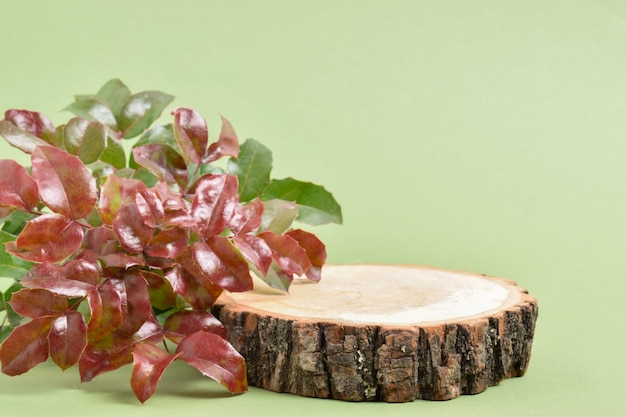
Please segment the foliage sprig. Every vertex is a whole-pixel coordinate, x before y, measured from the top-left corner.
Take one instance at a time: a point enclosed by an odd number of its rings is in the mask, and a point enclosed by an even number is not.
[[[142,403],[152,396],[166,367],[175,360],[182,360],[237,394],[247,390],[245,359],[228,343],[225,327],[211,313],[211,308],[223,291],[239,292],[253,289],[252,271],[272,287],[287,291],[294,277],[301,276],[319,282],[326,257],[326,247],[314,234],[293,226],[295,220],[308,224],[341,223],[341,209],[331,194],[321,186],[292,179],[271,179],[272,155],[269,149],[251,138],[240,144],[232,126],[224,117],[217,141],[210,142],[206,120],[194,110],[180,107],[172,111],[173,123],[151,127],[174,97],[158,91],[146,91],[134,94],[118,79],[107,82],[95,95],[80,95],[66,108],[76,116],[57,127],[44,114],[25,110],[8,109],[0,123],[0,134],[13,146],[30,155],[31,167],[25,167],[10,159],[0,160],[0,262],[0,275],[16,280],[0,297],[1,326],[0,331],[2,373],[18,376],[50,358],[62,370],[78,365],[81,381],[88,381],[100,374],[132,363],[131,388]],[[122,141],[138,137],[127,156]],[[225,165],[214,164],[225,157]]]

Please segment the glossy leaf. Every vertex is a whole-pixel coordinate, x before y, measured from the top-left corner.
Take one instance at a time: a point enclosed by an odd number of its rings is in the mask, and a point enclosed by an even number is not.
[[[136,271],[128,271],[123,275],[123,279],[110,280],[116,289],[121,301],[122,317],[122,324],[120,328],[121,331],[128,334],[133,334],[139,330],[152,314],[152,309],[148,289],[148,284],[140,273]]]
[[[20,129],[32,135],[43,139],[49,143],[54,143],[54,140],[50,140],[56,135],[56,130],[54,124],[42,113],[23,110],[12,109],[5,112],[5,119],[13,124]]]
[[[221,337],[215,334],[200,331],[187,336],[178,346],[177,351],[180,355],[179,358],[197,369],[203,374],[215,380],[224,386],[232,393],[237,394],[247,391],[246,365],[243,357],[226,341]]]
[[[47,290],[39,289],[30,289],[26,288],[14,293],[9,303],[15,312],[24,317],[33,318],[49,315],[58,315],[68,309],[68,305],[67,298],[53,293]]]
[[[87,298],[91,313],[91,316],[88,323],[89,335],[90,339],[99,339],[117,329],[121,326],[123,317],[122,308],[122,300],[114,285],[107,281],[95,289],[89,291]]]
[[[38,185],[41,199],[51,210],[72,219],[79,219],[88,215],[95,206],[98,195],[95,180],[84,164],[76,157],[62,150],[48,146],[42,146],[35,149],[31,155],[32,169],[32,174]]]
[[[29,211],[36,207],[39,202],[39,193],[37,183],[28,173],[26,169],[13,160],[0,160],[0,206],[12,207],[20,210]]]
[[[8,375],[13,376],[25,373],[38,364],[46,361],[49,356],[48,343],[48,336],[54,316],[44,316],[32,320],[15,328],[11,334],[6,338],[0,347],[0,360],[2,364],[2,372]]]
[[[56,318],[52,324],[48,338],[50,356],[53,362],[62,369],[65,370],[77,364],[87,344],[87,327],[82,314],[76,311],[68,311],[67,313]]]
[[[116,175],[109,175],[105,183],[101,186],[99,199],[97,208],[100,216],[104,224],[111,225],[117,214],[120,208],[124,204],[135,202],[135,196],[139,193],[147,189],[146,185],[138,180],[122,178]]]
[[[26,288],[47,290],[57,295],[74,298],[79,298],[87,296],[89,292],[96,288],[91,284],[81,280],[71,279],[72,275],[67,276],[70,269],[47,262],[34,266],[29,273],[19,282]]]
[[[140,134],[150,126],[155,120],[159,118],[166,106],[173,101],[174,97],[164,93],[156,91],[146,91],[129,96],[120,113],[119,120],[119,127],[123,132],[123,138],[131,138]]]
[[[155,235],[153,239],[148,244],[146,248],[146,254],[152,257],[175,259],[181,255],[188,247],[188,234],[187,230],[181,227],[172,227],[172,228],[164,230]]]
[[[165,370],[181,353],[171,354],[150,343],[141,343],[136,346],[133,352],[133,368],[131,376],[131,386],[137,398],[143,403],[155,393],[158,384]]]
[[[327,255],[326,248],[322,241],[313,234],[300,229],[296,229],[285,233],[289,236],[296,240],[300,246],[304,249],[311,263],[311,267],[306,272],[306,276],[311,280],[317,282],[321,280],[321,270],[326,261]]]
[[[26,153],[30,154],[37,146],[48,145],[48,142],[21,129],[9,121],[5,120],[0,120],[0,136],[4,137],[8,143]]]
[[[126,164],[126,155],[122,144],[120,140],[109,135],[107,135],[107,140],[105,148],[101,154],[99,159],[103,162],[109,164],[115,168],[120,169],[125,168]]]
[[[58,267],[61,275],[67,279],[82,282],[95,287],[98,283],[100,278],[100,272],[98,264],[96,262],[92,262],[82,259],[74,259],[64,263],[64,264]]]
[[[186,252],[183,257],[179,260],[182,267],[173,267],[165,271],[165,276],[170,283],[175,293],[181,295],[185,301],[191,305],[194,309],[205,310],[212,306],[224,290],[204,277],[203,273],[193,262],[190,255]]]
[[[151,305],[156,308],[162,310],[166,310],[176,305],[177,297],[169,281],[159,274],[147,271],[140,271],[141,274],[148,284],[148,291]]]
[[[104,255],[111,254],[116,252],[118,243],[117,236],[113,230],[108,227],[101,226],[89,229],[86,233],[85,240],[85,248],[93,251],[99,255]]]
[[[234,292],[238,292],[247,291],[253,289],[252,277],[250,276],[248,264],[245,259],[228,238],[221,236],[214,236],[203,242],[196,242],[190,249],[194,263],[202,272],[205,277],[212,283],[229,291]]]
[[[111,79],[104,86],[100,88],[96,95],[106,102],[111,111],[116,118],[119,118],[123,107],[131,94],[129,89],[120,79]]]
[[[324,187],[308,182],[299,181],[292,178],[288,178],[280,180],[272,180],[263,193],[262,200],[279,199],[295,202],[298,206],[299,210],[298,220],[307,224],[316,225],[328,223],[335,223],[342,224],[342,219],[341,208],[333,196]]]
[[[267,231],[273,232],[278,234],[282,234],[289,229],[297,217],[298,213],[298,206],[293,202],[277,199],[264,201],[264,210],[262,224],[262,228]]]
[[[137,193],[135,197],[135,202],[137,206],[140,217],[145,224],[150,227],[155,227],[161,224],[165,216],[165,212],[163,204],[154,190],[149,189],[147,190],[143,190]]]
[[[272,168],[272,154],[270,150],[259,142],[252,139],[247,139],[241,146],[237,159],[229,159],[227,170],[230,174],[236,175],[239,181],[239,197],[242,202],[251,200],[261,195],[270,182],[270,175]]]
[[[222,127],[218,140],[209,146],[206,156],[202,159],[202,163],[208,164],[219,159],[224,156],[228,156],[237,157],[240,151],[239,141],[233,127],[229,121],[222,116]]]
[[[187,175],[187,166],[182,156],[174,149],[168,145],[160,144],[151,144],[133,148],[132,153],[135,160],[139,165],[147,169],[153,173],[160,179],[167,182],[179,184],[183,189],[186,188],[188,179]]]
[[[98,97],[90,96],[79,96],[74,102],[64,109],[82,118],[92,121],[97,121],[109,127],[115,131],[119,130],[118,129],[116,118],[108,104]]]
[[[16,236],[0,230],[0,276],[11,278],[20,279],[27,274],[32,267],[33,263],[12,255],[6,251],[5,243],[16,241]]]
[[[55,214],[44,214],[30,221],[14,242],[7,242],[6,249],[9,253],[32,262],[58,262],[65,259],[79,249],[83,239],[84,233],[81,225],[65,217]]]
[[[311,267],[311,263],[304,249],[299,244],[297,240],[287,235],[281,235],[270,232],[264,232],[257,235],[266,242],[272,251],[273,258],[280,267],[285,272],[297,275],[302,275]]]
[[[133,203],[122,206],[118,212],[113,224],[113,229],[117,236],[122,247],[131,253],[135,254],[143,251],[153,237],[154,229],[145,224],[140,217],[137,205]]]
[[[173,129],[175,138],[186,160],[196,164],[200,163],[207,150],[208,140],[208,129],[205,119],[198,113],[194,110],[186,108],[178,108],[172,112],[174,119]]]
[[[229,226],[232,231],[236,234],[245,233],[249,233],[259,228],[262,222],[264,207],[263,202],[257,198],[244,205],[238,204],[233,217],[231,218]]]
[[[201,238],[207,238],[211,236],[218,235],[226,229],[237,208],[237,192],[238,182],[236,177],[228,174],[221,175],[211,175],[201,178],[198,183],[193,201],[191,207],[191,214],[196,223],[195,230]]]
[[[287,272],[280,268],[276,262],[272,262],[271,266],[265,275],[259,277],[272,288],[282,291],[287,292],[290,286],[293,281],[294,277],[293,273]]]
[[[256,268],[262,276],[266,275],[270,266],[272,263],[272,252],[266,241],[257,236],[249,234],[244,234],[240,235],[233,236],[233,242],[241,252]]]
[[[198,310],[183,310],[170,315],[163,324],[164,334],[166,337],[175,343],[181,343],[184,338],[189,335],[198,331],[203,331],[215,334],[227,340],[227,333],[225,328],[219,320],[209,312]]]
[[[71,119],[64,127],[63,132],[63,137],[65,149],[70,153],[77,156],[83,163],[88,164],[97,161],[104,150],[107,143],[107,132],[105,126],[98,122],[90,122],[79,117]]]

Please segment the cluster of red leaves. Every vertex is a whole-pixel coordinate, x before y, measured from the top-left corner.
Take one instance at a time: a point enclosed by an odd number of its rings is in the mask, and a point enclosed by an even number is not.
[[[8,110],[1,125],[4,138],[31,155],[31,172],[12,160],[0,160],[0,217],[16,211],[27,213],[30,219],[12,242],[6,243],[6,252],[33,265],[20,282],[22,289],[14,293],[9,303],[15,313],[27,319],[13,330],[0,347],[1,371],[9,375],[20,375],[49,358],[63,370],[77,364],[82,381],[89,381],[97,375],[133,363],[131,386],[140,402],[152,396],[163,373],[172,360],[183,360],[236,394],[247,390],[245,361],[227,341],[225,328],[211,313],[210,308],[223,291],[238,292],[253,289],[251,269],[269,282],[287,288],[294,276],[304,275],[317,282],[326,257],[325,247],[314,234],[298,229],[272,229],[264,215],[265,203],[258,197],[241,202],[238,177],[229,173],[203,173],[202,167],[225,156],[237,158],[240,148],[233,128],[224,118],[219,140],[210,144],[205,120],[193,110],[180,108],[172,112],[174,144],[154,142],[135,147],[132,152],[136,169],[128,171],[107,165],[96,176],[84,161],[104,160],[107,139],[115,145],[114,127],[96,121],[77,118],[58,129],[42,114],[23,110]],[[95,157],[90,156],[95,138],[104,134],[105,142]],[[156,179],[150,186],[138,178],[140,170],[151,172]],[[128,121],[126,130],[135,126]]]

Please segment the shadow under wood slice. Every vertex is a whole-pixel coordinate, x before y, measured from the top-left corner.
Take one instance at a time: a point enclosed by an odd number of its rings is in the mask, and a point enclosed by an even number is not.
[[[381,265],[329,265],[324,268],[322,281],[318,284],[296,279],[288,294],[272,290],[257,282],[255,291],[228,295],[219,299],[213,311],[227,328],[230,342],[247,360],[249,384],[277,392],[286,392],[311,397],[358,401],[408,402],[416,399],[449,400],[464,394],[477,394],[507,378],[522,376],[528,367],[537,315],[537,300],[511,281],[480,275],[413,266]]]

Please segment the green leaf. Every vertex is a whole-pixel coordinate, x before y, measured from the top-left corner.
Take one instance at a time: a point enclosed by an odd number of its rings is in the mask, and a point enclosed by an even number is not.
[[[118,169],[122,169],[126,167],[126,157],[124,149],[121,141],[110,136],[107,136],[107,143],[105,148],[100,156],[100,160]]]
[[[327,191],[324,187],[308,182],[304,182],[290,178],[278,180],[273,179],[261,197],[263,200],[278,199],[295,202],[298,206],[299,212],[297,220],[312,225],[317,225],[329,223],[333,223],[342,224],[342,219],[341,208],[331,193]]]
[[[77,96],[76,101],[64,109],[65,110],[90,121],[98,121],[116,131],[118,130],[118,127],[116,119],[110,107],[100,99],[94,96]]]
[[[34,264],[30,262],[14,256],[5,251],[5,243],[15,241],[17,237],[5,231],[0,231],[0,276],[14,278],[18,280],[20,279],[28,273],[30,269]]]
[[[3,223],[2,230],[10,234],[17,236],[25,226],[26,222],[36,217],[36,214],[29,213],[20,211],[13,211],[10,215],[2,219]]]
[[[241,145],[238,158],[231,158],[228,163],[227,170],[228,172],[237,176],[239,180],[239,197],[241,202],[245,202],[253,199],[261,195],[270,182],[270,173],[272,169],[272,154],[270,150],[259,142],[253,139],[248,139]]]
[[[98,121],[90,122],[88,120],[77,117],[72,119],[64,126],[63,133],[63,140],[66,150],[70,153],[79,157],[83,163],[88,164],[97,161],[102,153],[107,142],[107,134],[105,126]]]
[[[131,95],[126,102],[123,107],[120,114],[119,126],[123,133],[123,138],[131,138],[140,134],[150,126],[155,120],[159,118],[166,106],[173,101],[174,97],[165,93],[157,91],[147,91]]]
[[[102,87],[100,89],[96,95],[108,103],[109,107],[116,119],[119,119],[121,114],[121,110],[131,94],[131,92],[127,86],[119,79],[113,79],[109,81]]]
[[[182,153],[174,136],[173,128],[173,124],[167,124],[165,125],[158,125],[146,131],[135,143],[132,148],[140,147],[145,145],[156,144],[168,145],[179,153],[182,154]],[[129,166],[132,168],[138,168],[139,166],[135,161],[131,151]]]

